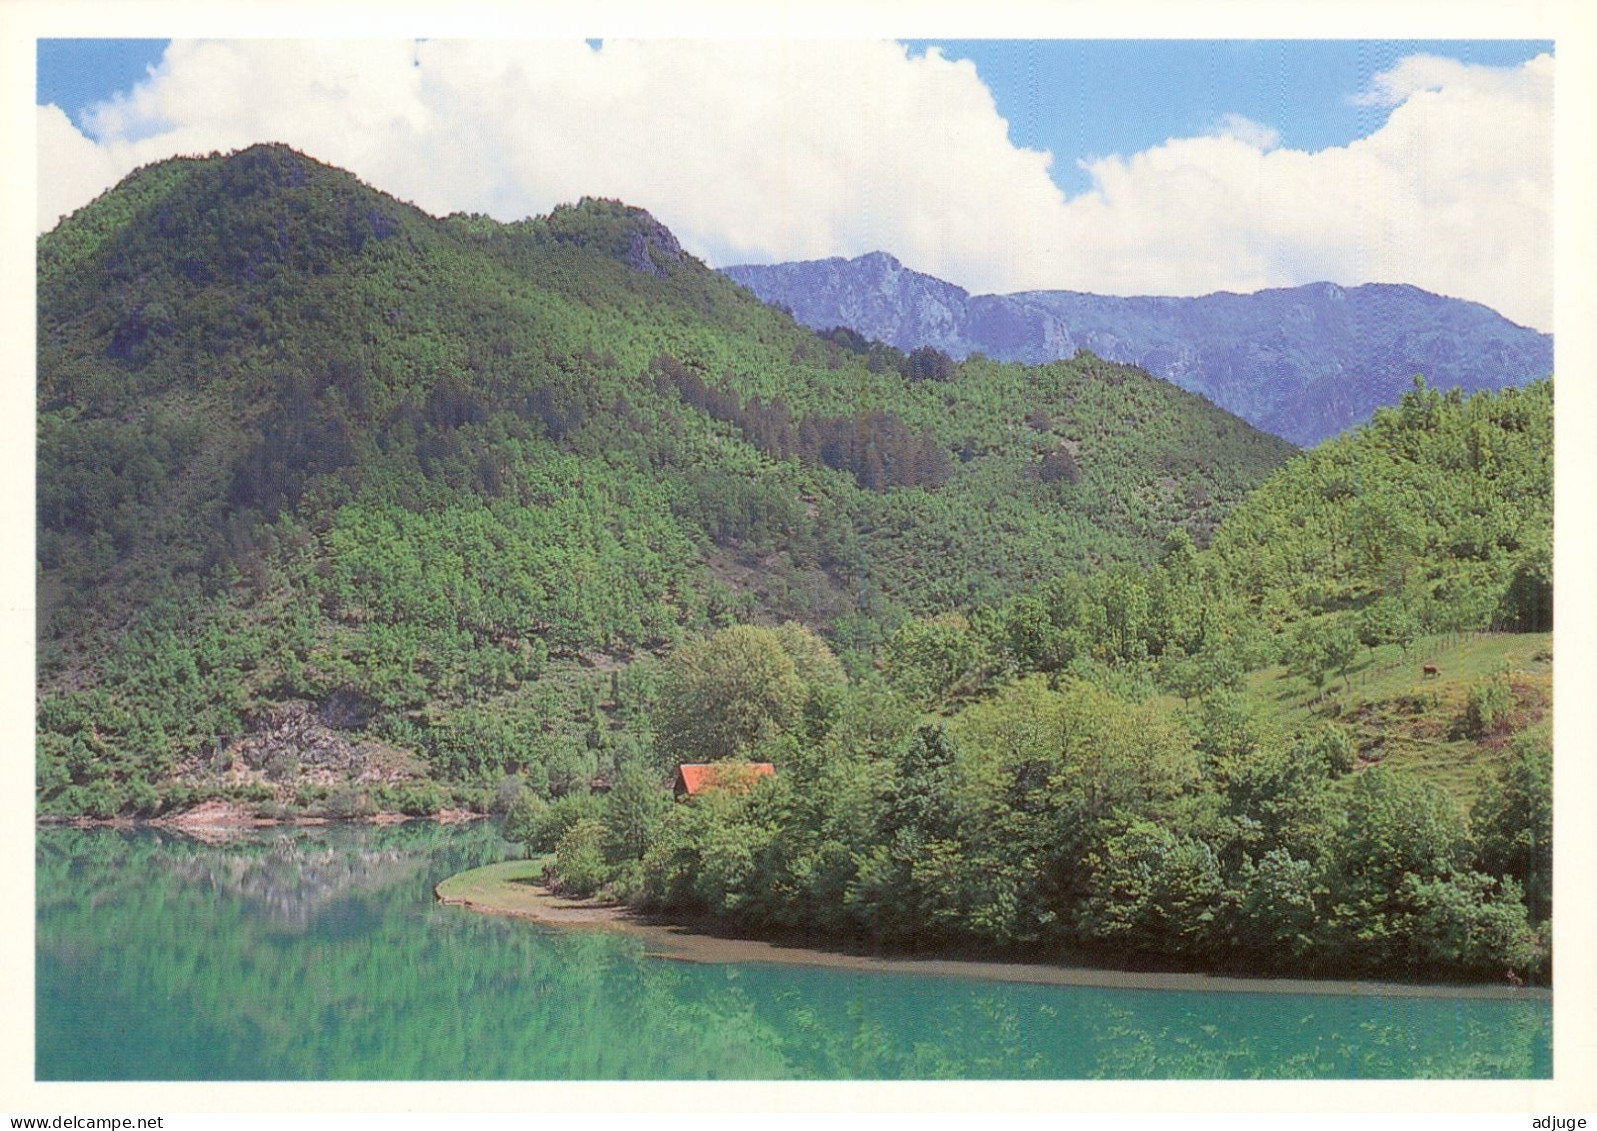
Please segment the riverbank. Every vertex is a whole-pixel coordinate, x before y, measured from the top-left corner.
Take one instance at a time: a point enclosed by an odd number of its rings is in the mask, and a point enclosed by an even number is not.
[[[696,926],[654,919],[616,902],[571,899],[553,893],[540,882],[547,857],[498,863],[460,873],[438,884],[434,892],[439,902],[477,912],[525,919],[554,927],[597,929],[627,933],[645,939],[653,957],[697,963],[775,963],[883,973],[897,972],[1004,982],[1101,988],[1316,995],[1551,1000],[1550,988],[1501,985],[1448,985],[1212,975],[1182,972],[1156,972],[973,959],[863,955],[718,934]]]
[[[391,811],[381,811],[360,817],[332,817],[308,815],[277,817],[260,816],[253,808],[226,801],[210,801],[181,812],[153,818],[135,817],[39,816],[35,822],[41,825],[80,828],[155,828],[182,833],[204,840],[213,840],[257,829],[277,827],[312,827],[336,824],[364,824],[387,825],[416,821],[430,821],[442,824],[454,824],[487,819],[487,814],[461,809],[446,809],[430,815],[414,815]]]

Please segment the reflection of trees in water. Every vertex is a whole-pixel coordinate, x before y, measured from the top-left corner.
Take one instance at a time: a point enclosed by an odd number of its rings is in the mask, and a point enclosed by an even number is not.
[[[430,849],[452,844],[457,850],[473,840],[492,842],[496,839],[487,827],[450,838],[435,824],[389,828],[329,827],[304,830],[261,829],[232,831],[225,840],[209,842],[184,835],[153,831],[61,830],[85,869],[120,864],[138,870],[150,882],[157,882],[153,873],[163,873],[186,888],[249,902],[278,930],[303,931],[325,910],[348,900],[379,897],[399,888],[411,893],[426,877]]]
[[[196,856],[172,861],[166,866],[183,883],[246,900],[257,906],[277,929],[303,931],[322,911],[346,899],[380,893],[417,879],[427,861],[410,850],[394,847],[361,850],[343,846],[304,847],[292,836],[284,833],[270,851],[259,855]]]
[[[100,830],[41,833],[39,949],[39,1076],[49,1079],[144,1078],[466,1079],[471,1078],[766,1078],[784,1074],[774,1038],[738,999],[680,991],[701,972],[642,960],[638,941],[592,932],[559,933],[431,904],[430,884],[457,870],[490,861],[502,848],[483,837],[463,847],[411,836],[396,844],[379,830],[355,830],[286,847],[273,838],[210,848]],[[383,885],[365,894],[359,934],[328,931],[314,909],[357,890],[363,876]],[[294,904],[311,916],[309,929],[291,934],[279,928],[277,893],[302,880],[312,892]]]
[[[1516,1078],[1550,1075],[1550,1009],[1544,1002],[1406,997],[1178,992],[1004,984],[898,976],[833,978],[820,984],[831,972],[810,971],[818,985],[795,988],[789,978],[768,993],[756,979],[742,979],[752,1009],[780,1038],[780,1047],[792,1075],[811,1078],[908,1079],[943,1078],[990,1079]]]
[[[495,859],[502,849],[490,830],[400,827],[264,835],[220,848],[107,830],[42,830],[39,857],[39,1073],[42,1078],[538,1079],[1003,1078],[1330,1076],[1522,1076],[1547,1071],[1548,1010],[1540,1003],[1117,992],[784,967],[697,965],[644,959],[640,940],[593,931],[561,932],[431,904],[429,886],[452,872]],[[327,909],[357,900],[361,911],[348,930],[329,930]]]
[[[1221,1004],[1219,1011],[1179,1001],[1169,1011],[1130,1010],[1106,1005],[1091,1035],[1098,1046],[1093,1077],[1103,1079],[1416,1079],[1515,1078],[1550,1075],[1549,1015],[1540,1003],[1385,997],[1312,998],[1286,995],[1278,1002],[1272,1024],[1245,1024],[1237,1015],[1247,1011],[1247,999]]]

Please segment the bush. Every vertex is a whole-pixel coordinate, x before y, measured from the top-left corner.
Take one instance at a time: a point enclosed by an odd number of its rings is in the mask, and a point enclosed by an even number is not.
[[[352,783],[345,783],[333,788],[326,797],[324,803],[324,812],[329,818],[356,818],[374,816],[378,809],[369,794]]]
[[[210,797],[210,790],[183,782],[175,782],[167,788],[164,795],[163,812],[179,812],[187,809]]]
[[[525,790],[526,786],[523,778],[516,773],[501,778],[495,787],[489,806],[489,812],[496,814],[508,814]]]
[[[152,816],[161,810],[161,798],[156,788],[143,778],[133,778],[127,783],[123,806],[127,810],[138,816]]]
[[[454,808],[476,813],[487,813],[492,811],[493,791],[487,786],[473,785],[469,783],[457,783],[452,786],[437,782],[443,793],[443,807]]]
[[[1296,745],[1301,754],[1322,764],[1330,774],[1337,776],[1348,774],[1354,769],[1357,750],[1354,742],[1346,728],[1333,723],[1326,723],[1312,731],[1299,735]]]
[[[1495,977],[1509,970],[1518,975],[1538,975],[1546,959],[1543,941],[1529,924],[1520,886],[1512,879],[1496,880],[1473,871],[1427,883],[1414,875],[1405,876],[1405,894],[1415,907],[1415,935],[1427,958],[1437,966],[1457,972]]]
[[[380,788],[375,799],[376,807],[382,810],[395,810],[410,816],[428,816],[436,813],[445,806],[447,798],[442,788],[436,783],[429,781],[407,781]]]
[[[534,851],[533,843],[537,838],[537,832],[549,803],[533,791],[522,791],[507,809],[501,833],[505,839],[525,845],[529,851]]]
[[[546,802],[529,792],[523,794],[507,815],[504,831],[505,838],[521,842],[530,853],[558,851],[559,842],[574,825],[585,819],[602,820],[605,808],[602,797],[589,793],[566,794],[553,802]]]
[[[603,849],[605,831],[601,821],[592,817],[584,817],[574,822],[561,836],[555,849],[556,858],[554,867],[559,892],[578,897],[592,896],[604,884],[609,874],[604,858]]]
[[[1474,684],[1468,692],[1463,731],[1471,738],[1480,738],[1500,728],[1506,721],[1513,704],[1512,687],[1504,674],[1496,674]]]
[[[628,859],[614,866],[605,887],[614,898],[630,904],[635,904],[641,900],[644,892],[644,876],[642,860]]]
[[[123,795],[116,785],[107,779],[102,778],[82,787],[74,787],[79,791],[73,809],[96,819],[108,819],[116,816],[122,808]],[[72,789],[65,792],[70,795]]]
[[[1550,917],[1552,894],[1552,758],[1550,745],[1529,735],[1519,735],[1510,745],[1508,758],[1476,802],[1469,818],[1476,841],[1476,867],[1490,876],[1511,876],[1521,885],[1532,921],[1540,922]]]

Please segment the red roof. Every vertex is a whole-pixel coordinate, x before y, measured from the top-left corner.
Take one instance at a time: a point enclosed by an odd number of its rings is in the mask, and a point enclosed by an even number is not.
[[[705,764],[684,764],[679,766],[676,791],[693,797],[709,789],[723,789],[745,792],[752,787],[754,780],[761,777],[774,775],[775,769],[771,763],[720,762]]]

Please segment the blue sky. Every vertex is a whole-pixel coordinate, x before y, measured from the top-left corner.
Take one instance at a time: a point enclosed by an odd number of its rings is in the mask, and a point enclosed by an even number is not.
[[[1354,104],[1354,96],[1368,88],[1375,74],[1390,69],[1404,56],[1426,54],[1493,66],[1517,65],[1554,48],[1551,41],[1364,40],[1062,41],[911,41],[915,51],[936,45],[950,58],[971,60],[991,91],[1017,145],[1051,151],[1056,157],[1052,179],[1071,195],[1088,189],[1092,181],[1076,160],[1144,151],[1168,139],[1201,135],[1230,113],[1278,130],[1282,146],[1314,152],[1367,136],[1385,122],[1387,109]]]
[[[37,44],[37,103],[53,103],[67,112],[74,122],[81,125],[82,111],[95,102],[108,100],[116,93],[130,91],[136,82],[146,79],[147,69],[157,65],[169,41],[164,39],[42,39]]]
[[[976,293],[1052,288],[1115,294],[1198,294],[1315,282],[1399,282],[1485,303],[1522,324],[1551,328],[1553,44],[1545,41],[773,40],[82,40],[41,40],[38,47],[39,229],[44,230],[139,165],[174,155],[226,151],[262,141],[282,141],[434,213],[477,211],[510,221],[592,194],[647,207],[710,265],[854,256],[877,250]]]

